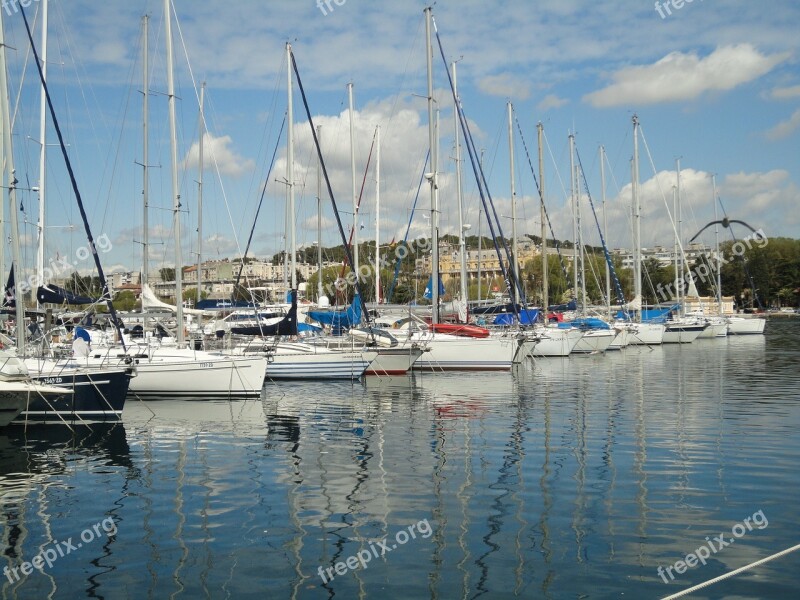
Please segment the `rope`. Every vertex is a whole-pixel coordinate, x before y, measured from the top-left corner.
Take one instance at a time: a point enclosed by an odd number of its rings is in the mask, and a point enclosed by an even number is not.
[[[687,589],[672,595],[664,597],[660,600],[673,600],[684,596],[690,593],[701,589],[755,567],[800,549],[800,544],[799,544],[739,568],[735,570]]]

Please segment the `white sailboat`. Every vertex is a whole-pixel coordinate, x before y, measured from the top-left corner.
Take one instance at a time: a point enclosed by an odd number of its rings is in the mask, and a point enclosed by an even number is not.
[[[115,360],[134,362],[138,376],[131,381],[130,392],[148,398],[181,397],[204,399],[260,396],[265,378],[267,359],[259,356],[227,356],[186,348],[183,313],[180,200],[178,185],[176,125],[170,0],[165,0],[165,35],[167,47],[167,78],[170,130],[170,155],[175,242],[176,316],[176,337],[174,345],[162,344],[157,340],[146,337],[139,343],[132,343],[125,353],[115,346],[96,350],[86,357],[87,362],[102,361],[108,363]],[[145,73],[144,106],[144,122],[147,122],[147,76]],[[144,205],[144,223],[147,228],[147,201]],[[147,169],[145,164],[144,187],[148,189]],[[146,26],[144,52],[147,53]],[[147,155],[147,140],[145,134],[145,158]],[[144,273],[149,269],[145,263]],[[143,290],[148,282],[144,280]]]
[[[630,324],[631,329],[629,340],[629,345],[657,345],[662,343],[665,330],[665,325],[650,323],[643,323],[641,319],[642,303],[642,270],[641,243],[641,209],[639,197],[638,131],[639,127],[638,115],[632,116],[633,124],[633,142],[634,148],[632,170],[633,233],[634,271],[634,299],[626,306],[636,312],[636,321]]]
[[[416,344],[425,346],[427,350],[413,365],[413,370],[510,370],[513,364],[523,362],[537,342],[536,338],[530,338],[519,332],[512,332],[480,338],[466,337],[436,332],[426,326],[407,320],[400,329],[392,332],[404,345]],[[433,51],[431,35],[432,10],[429,6],[424,10],[426,31],[427,95],[430,160],[431,172],[425,175],[430,185],[431,201],[431,222],[432,272],[431,299],[432,305],[431,324],[434,328],[439,323],[438,220],[439,215],[438,180],[438,129],[434,118],[433,77]],[[455,110],[460,113],[460,100],[454,87]]]

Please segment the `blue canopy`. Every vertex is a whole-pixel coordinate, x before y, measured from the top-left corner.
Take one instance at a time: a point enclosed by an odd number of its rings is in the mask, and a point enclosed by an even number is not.
[[[322,324],[331,326],[334,334],[339,334],[344,330],[359,325],[361,322],[362,316],[361,303],[357,292],[350,306],[344,310],[316,311],[308,311],[307,315],[312,319],[317,321]]]

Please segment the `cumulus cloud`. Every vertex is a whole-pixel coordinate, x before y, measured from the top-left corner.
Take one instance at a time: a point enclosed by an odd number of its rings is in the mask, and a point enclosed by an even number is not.
[[[232,147],[232,138],[228,135],[217,137],[206,131],[204,138],[204,160],[205,168],[218,168],[221,174],[235,177],[240,176],[254,169],[256,163],[251,159],[247,159],[238,154]],[[194,142],[190,148],[184,160],[185,168],[199,168],[199,142]]]
[[[777,124],[765,133],[766,138],[773,141],[787,137],[793,133],[800,125],[800,109],[797,109],[788,119]]]
[[[609,86],[584,96],[584,100],[596,107],[643,105],[694,99],[707,92],[729,90],[763,76],[788,57],[787,53],[768,55],[763,54],[750,44],[739,44],[719,47],[706,57],[701,57],[694,53],[672,52],[651,65],[625,67],[611,75],[613,82]]]
[[[530,94],[530,85],[512,73],[502,73],[497,75],[492,75],[481,78],[477,83],[478,88],[483,92],[490,95],[519,100],[524,100],[528,98]]]
[[[777,100],[783,100],[795,98],[800,96],[800,85],[793,86],[785,87],[771,89],[770,98]]]
[[[554,108],[558,108],[569,103],[569,100],[561,98],[554,94],[549,94],[542,99],[537,105],[537,109],[541,111],[545,111]]]

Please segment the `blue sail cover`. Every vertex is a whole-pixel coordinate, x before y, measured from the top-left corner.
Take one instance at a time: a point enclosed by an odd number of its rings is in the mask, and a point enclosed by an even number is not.
[[[641,309],[641,322],[643,323],[662,324],[666,322],[671,312],[680,309],[680,305],[675,305],[670,307],[653,309]],[[632,314],[627,314],[623,311],[619,311],[617,314],[617,319],[630,319]]]
[[[572,321],[559,323],[558,328],[567,328],[574,327],[582,329],[602,329],[606,330],[611,329],[610,325],[601,319],[595,318],[580,318]]]
[[[540,313],[539,309],[524,309],[519,311],[519,322],[523,325],[530,325],[536,323]],[[496,316],[493,322],[494,325],[508,326],[513,325],[516,321],[516,315],[512,313],[501,313]]]
[[[339,334],[344,330],[361,324],[362,314],[361,303],[358,294],[356,294],[350,306],[345,310],[319,311],[308,311],[307,315],[312,319],[324,325],[329,325],[335,334]]]
[[[49,284],[44,286],[40,286],[37,290],[37,299],[39,303],[67,304],[74,305],[91,304],[99,301],[90,297],[78,295],[72,292],[52,284]]]

